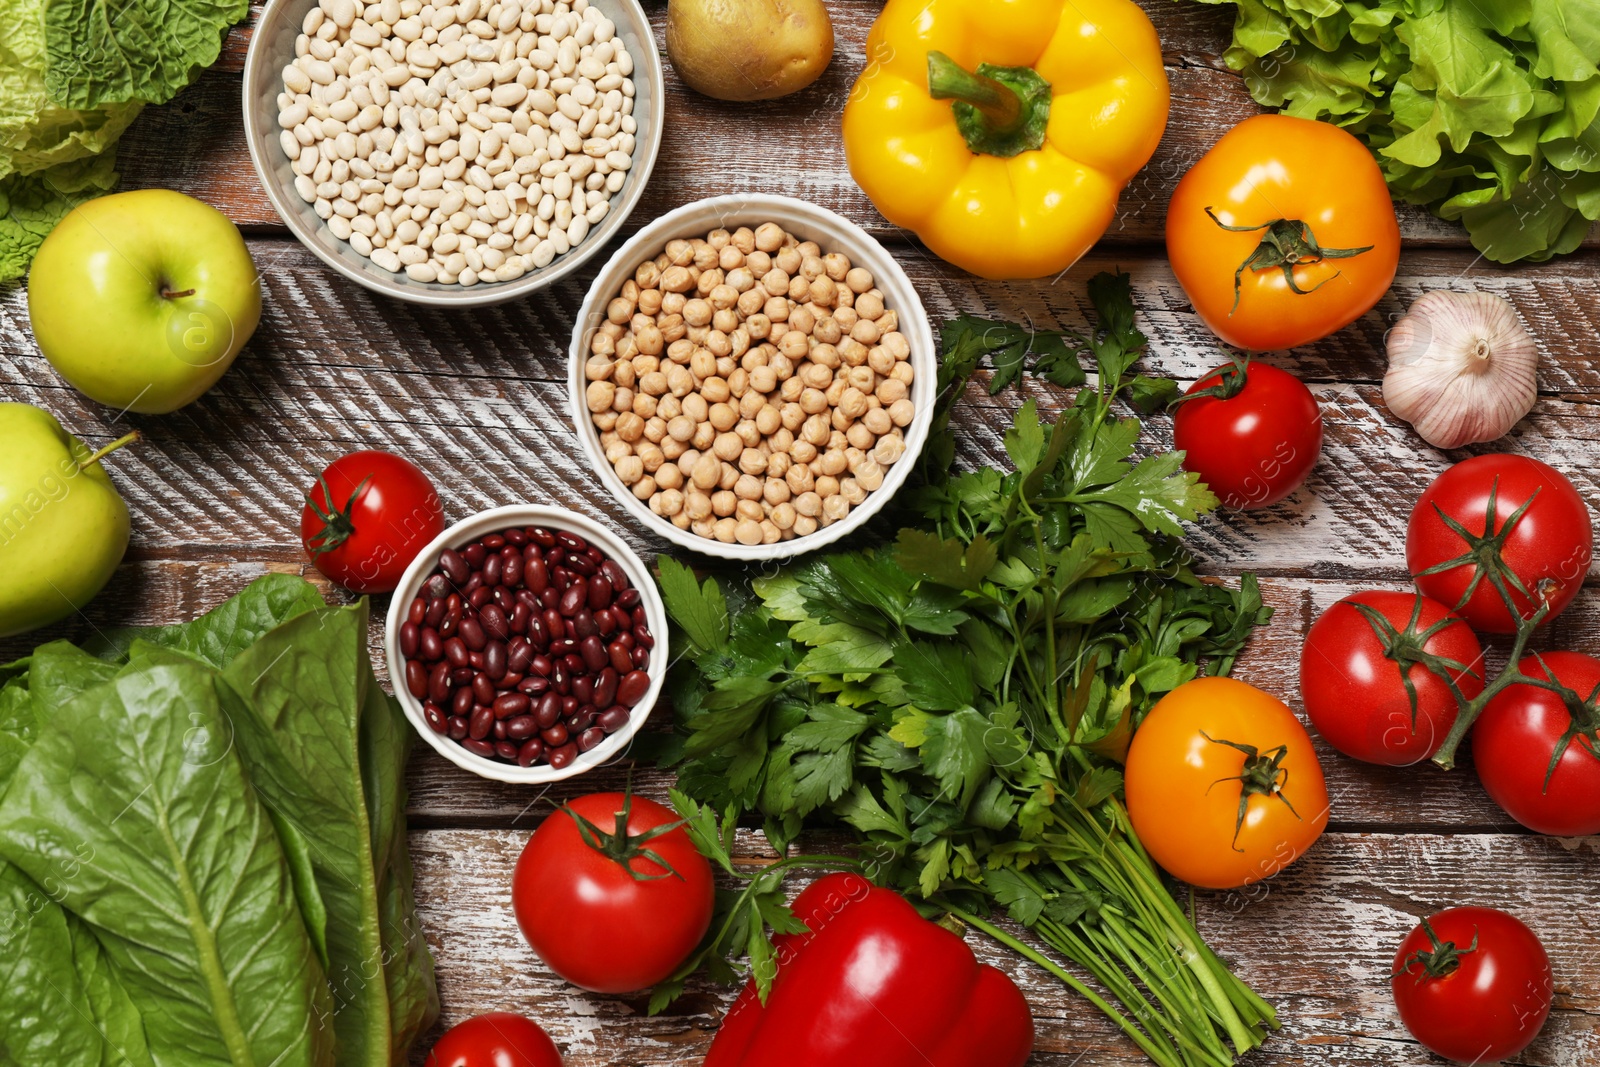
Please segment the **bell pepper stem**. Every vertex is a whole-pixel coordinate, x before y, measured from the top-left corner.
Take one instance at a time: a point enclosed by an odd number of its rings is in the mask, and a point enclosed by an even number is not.
[[[998,134],[1016,130],[1023,118],[1022,103],[1017,93],[992,77],[966,70],[945,53],[935,50],[928,53],[928,80],[930,96],[936,100],[955,99],[968,103],[983,113]]]

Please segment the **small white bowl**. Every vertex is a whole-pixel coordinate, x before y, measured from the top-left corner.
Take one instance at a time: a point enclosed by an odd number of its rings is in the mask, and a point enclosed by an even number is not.
[[[569,372],[570,402],[577,435],[597,476],[624,507],[651,531],[683,547],[711,556],[742,561],[782,559],[829,545],[861,526],[881,509],[905,481],[924,446],[932,422],[937,386],[937,361],[934,334],[915,287],[891,255],[872,236],[834,212],[794,198],[762,194],[742,194],[705,199],[682,206],[649,223],[621,247],[595,279],[575,321]],[[910,395],[917,412],[904,434],[907,449],[901,459],[888,468],[883,484],[843,519],[808,535],[766,545],[727,544],[682,530],[653,512],[626,487],[607,460],[586,404],[584,369],[591,337],[604,319],[607,305],[644,260],[656,257],[671,239],[702,237],[713,229],[774,222],[803,240],[815,240],[825,252],[844,252],[854,265],[869,269],[909,343],[915,376]]]
[[[509,783],[540,784],[555,782],[581,774],[613,758],[625,750],[651,713],[664,681],[668,659],[668,626],[663,602],[651,573],[625,542],[597,522],[565,509],[526,504],[505,506],[480,512],[446,529],[411,562],[395,591],[387,618],[385,644],[388,667],[396,696],[417,733],[447,760],[482,777]],[[523,767],[477,756],[446,736],[439,735],[426,723],[421,704],[405,686],[405,660],[399,649],[399,631],[424,582],[432,573],[444,547],[460,548],[485,535],[510,527],[539,526],[576,533],[621,565],[633,586],[639,589],[654,643],[647,669],[652,682],[644,697],[632,709],[627,726],[558,771],[545,764]]]

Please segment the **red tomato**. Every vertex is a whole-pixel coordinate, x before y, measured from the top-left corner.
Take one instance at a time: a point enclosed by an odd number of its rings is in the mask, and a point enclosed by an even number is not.
[[[1548,618],[1560,613],[1580,588],[1590,564],[1593,536],[1588,510],[1568,479],[1547,464],[1519,455],[1493,454],[1471,458],[1447,468],[1423,493],[1410,516],[1406,540],[1407,564],[1420,592],[1451,607],[1479,633],[1513,633],[1517,623],[1482,564],[1467,554],[1498,539],[1508,576],[1505,583],[1518,613],[1523,619],[1533,615],[1537,603],[1516,589],[1516,585],[1549,604]],[[1441,513],[1465,529],[1471,540],[1450,529]],[[1493,523],[1488,523],[1491,496],[1495,497]],[[1513,524],[1513,516],[1526,504],[1527,508]]]
[[[1468,701],[1483,691],[1481,645],[1465,622],[1438,602],[1413,593],[1366,591],[1346,597],[1328,608],[1312,625],[1301,653],[1300,680],[1303,703],[1313,725],[1333,747],[1353,758],[1377,764],[1407,766],[1432,757],[1456,720],[1460,705],[1445,678],[1452,679]],[[1443,676],[1423,664],[1421,656],[1437,657],[1460,665],[1459,669],[1442,664]],[[1376,629],[1368,613],[1374,613],[1383,621]]]
[[[713,908],[712,869],[694,846],[673,811],[651,800],[612,792],[582,796],[544,820],[529,839],[514,871],[512,902],[517,921],[532,948],[554,972],[575,985],[600,993],[631,993],[663,981],[697,946],[709,927]],[[587,821],[591,844],[574,815]]]
[[[1319,457],[1323,436],[1320,408],[1308,389],[1292,374],[1256,361],[1241,371],[1234,363],[1214,370],[1186,390],[1191,398],[1211,388],[1220,392],[1182,401],[1174,417],[1175,446],[1184,452],[1184,468],[1198,474],[1228,508],[1243,509],[1262,507],[1282,499],[1303,483]]]
[[[462,1022],[444,1034],[430,1052],[424,1067],[562,1067],[562,1059],[555,1045],[539,1026],[521,1015],[505,1012],[483,1014]]]
[[[1579,653],[1560,651],[1523,658],[1518,670],[1527,677],[1553,680],[1570,689],[1577,699],[1571,710],[1561,694],[1526,684],[1513,684],[1494,696],[1473,726],[1473,754],[1478,775],[1490,797],[1519,823],[1537,832],[1561,836],[1584,836],[1600,832],[1600,740],[1596,734],[1597,714],[1588,703],[1600,690],[1600,659]],[[1570,732],[1572,736],[1551,771],[1556,751]]]
[[[1466,1064],[1494,1063],[1523,1051],[1537,1035],[1550,1011],[1553,982],[1548,957],[1538,938],[1526,925],[1507,913],[1491,908],[1465,907],[1443,911],[1412,930],[1395,955],[1391,987],[1403,1024],[1421,1044],[1440,1056]]]
[[[307,491],[301,522],[302,543],[317,569],[334,582],[356,593],[384,593],[394,591],[407,566],[427,544],[444,531],[444,517],[438,494],[425,474],[410,461],[391,453],[370,450],[351,453],[329,465]]]

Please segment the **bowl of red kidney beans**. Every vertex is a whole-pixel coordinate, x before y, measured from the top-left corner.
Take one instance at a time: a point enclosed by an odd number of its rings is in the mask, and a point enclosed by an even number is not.
[[[643,563],[621,539],[594,521],[564,509],[515,504],[482,512],[447,529],[411,563],[394,595],[387,621],[387,659],[397,696],[418,733],[447,759],[486,778],[515,783],[549,783],[581,773],[623,752],[650,713],[665,677],[667,622],[658,589]]]

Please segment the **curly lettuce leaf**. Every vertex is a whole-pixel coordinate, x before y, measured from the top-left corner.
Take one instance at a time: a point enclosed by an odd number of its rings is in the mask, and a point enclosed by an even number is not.
[[[159,104],[171,99],[218,58],[227,28],[248,15],[248,0],[49,0],[44,7],[45,40],[47,49],[46,84],[51,97],[65,106],[86,109],[133,100]]]

